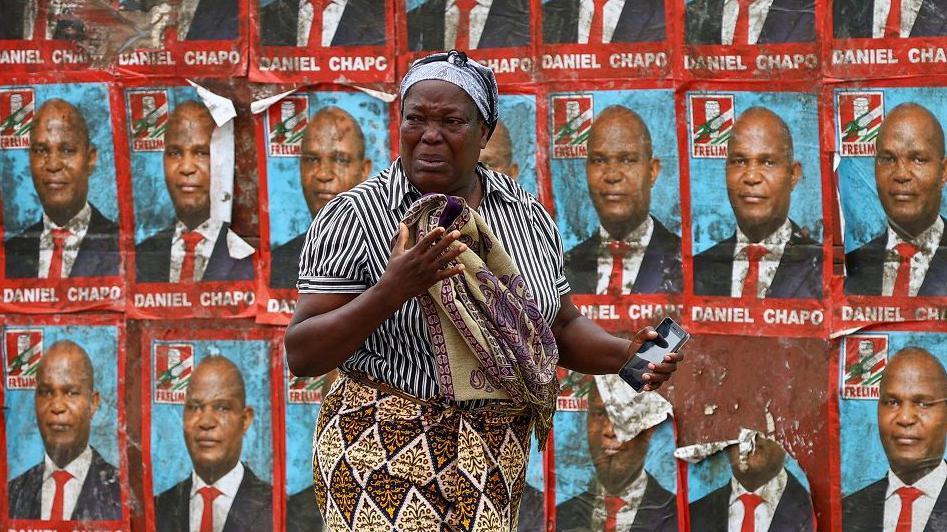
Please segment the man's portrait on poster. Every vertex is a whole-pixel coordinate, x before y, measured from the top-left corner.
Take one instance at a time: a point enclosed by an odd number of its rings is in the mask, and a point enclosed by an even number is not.
[[[389,2],[382,0],[260,0],[260,20],[259,27],[261,43],[266,46],[294,46],[312,48],[351,46],[378,46],[386,44],[386,18]]]
[[[665,0],[609,0],[602,2],[575,0],[549,0],[542,3],[543,26],[542,33],[544,44],[593,44],[658,42],[666,39]]]
[[[685,17],[685,42],[692,45],[737,45],[803,43],[815,42],[816,19],[815,14],[815,0],[686,0]]]
[[[406,2],[408,50],[413,51],[441,50],[455,48],[459,50],[469,50],[528,46],[530,42],[530,2],[526,0],[423,0],[419,2]]]
[[[947,36],[947,1],[943,0],[833,0],[833,31],[835,39],[889,39],[921,37],[940,37]]]

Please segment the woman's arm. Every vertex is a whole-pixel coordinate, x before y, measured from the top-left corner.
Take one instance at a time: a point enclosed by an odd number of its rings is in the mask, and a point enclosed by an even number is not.
[[[402,224],[387,267],[379,281],[361,294],[300,294],[293,317],[286,331],[284,341],[290,370],[297,376],[320,376],[339,366],[386,320],[409,299],[426,292],[429,287],[440,281],[463,271],[463,265],[443,268],[467,248],[464,244],[450,246],[461,235],[457,230],[445,236],[443,227],[433,230],[414,246],[406,250],[408,227]]]
[[[629,358],[634,354],[644,341],[657,338],[659,334],[651,327],[647,327],[638,332],[632,340],[615,337],[581,314],[572,301],[570,293],[561,297],[561,307],[552,326],[559,352],[559,365],[585,374],[616,374]],[[665,355],[665,361],[660,364],[649,363],[650,373],[646,373],[643,377],[646,382],[644,390],[656,390],[676,369],[677,363],[684,358],[680,353]]]

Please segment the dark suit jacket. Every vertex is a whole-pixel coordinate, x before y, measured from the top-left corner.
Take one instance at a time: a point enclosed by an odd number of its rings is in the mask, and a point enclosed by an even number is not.
[[[626,0],[616,26],[611,42],[616,43],[663,41],[666,37],[665,7],[664,0]],[[543,43],[550,44],[578,43],[579,0],[551,0],[543,4]]]
[[[385,24],[386,6],[384,0],[348,0],[330,46],[364,46],[385,44]],[[260,8],[260,32],[262,43],[267,46],[297,46],[297,31],[300,0],[276,0]]]
[[[651,240],[646,250],[636,279],[631,293],[680,293],[682,284],[681,239],[662,225],[657,219],[654,219],[654,228]],[[598,232],[566,253],[564,257],[564,271],[573,292],[579,294],[596,294],[598,253],[602,245]]]
[[[545,503],[543,493],[525,482],[519,508],[517,532],[546,532]]]
[[[81,242],[77,256],[70,273],[70,278],[112,276],[119,275],[120,258],[119,243],[119,228],[117,224],[104,217],[96,207],[90,204],[91,216],[87,233]],[[38,274],[40,237],[43,230],[43,222],[41,220],[20,234],[5,241],[6,267],[6,278],[36,278]]]
[[[244,475],[223,527],[223,532],[272,532],[272,486],[258,478],[245,463]],[[185,479],[155,498],[156,516],[156,527],[158,532],[189,532],[189,500],[192,483],[190,474]]]
[[[4,14],[0,19],[0,40],[13,40],[30,39],[33,37],[23,35],[25,10],[28,0],[0,0],[0,13]]]
[[[870,0],[833,0],[833,29],[834,37],[839,39],[856,38],[872,38],[872,25],[874,2]],[[943,36],[947,35],[947,0],[923,0],[916,19],[910,33],[910,37],[924,37]]]
[[[291,240],[275,248],[271,252],[271,269],[270,286],[274,288],[294,288],[298,278],[299,262],[299,258],[306,239],[306,232],[297,236]]]
[[[842,524],[844,532],[882,532],[882,528],[884,516],[884,499],[888,484],[887,475],[881,479],[856,492],[844,497],[842,501],[843,509],[843,517]],[[947,489],[942,489],[938,498],[935,502],[933,511],[927,522],[924,532],[941,532],[947,530]]]
[[[316,501],[314,485],[310,485],[305,489],[293,495],[288,496],[286,505],[287,507],[286,532],[321,532],[323,529],[323,521]]]
[[[770,44],[800,42],[814,42],[816,28],[814,0],[774,0],[768,13],[756,44]],[[686,43],[691,44],[721,44],[721,38],[724,0],[696,0],[686,5],[685,21]]]
[[[792,473],[787,472],[787,485],[778,504],[769,528],[770,532],[806,532],[815,530],[813,510],[809,494]],[[689,509],[692,532],[727,532],[730,493],[731,488],[729,482],[727,484],[690,504]]]
[[[185,41],[204,40],[234,40],[239,37],[238,8],[238,0],[200,0],[187,34]]]
[[[530,17],[529,0],[493,0],[477,49],[527,46],[530,42]],[[445,10],[446,0],[429,0],[407,14],[409,50],[414,51],[444,49],[445,21]],[[448,44],[447,49],[453,48]]]
[[[822,294],[822,244],[802,234],[799,227],[793,222],[791,235],[773,279],[766,293],[766,298],[820,298]],[[700,253],[694,257],[694,268],[695,294],[705,296],[730,296],[733,265],[733,255],[736,244],[736,234]]]
[[[119,471],[107,461],[92,447],[92,457],[89,470],[78,497],[71,519],[89,521],[118,520],[122,519],[122,508]],[[11,481],[8,486],[10,518],[40,520],[41,516],[41,504],[44,463],[41,462]]]
[[[169,282],[170,270],[170,253],[174,230],[172,226],[143,241],[135,247],[136,259],[136,277],[138,282]],[[240,259],[233,259],[229,254],[226,238],[229,224],[223,224],[216,240],[215,245],[201,281],[246,280],[252,280],[254,274],[253,255]]]
[[[677,532],[677,519],[676,502],[674,494],[664,489],[647,471],[647,483],[643,497],[630,530],[634,532]],[[563,502],[556,507],[556,520],[557,532],[592,532],[591,525],[591,519],[595,502],[595,496],[590,492],[586,492]]]
[[[846,254],[846,266],[845,293],[859,295],[881,296],[882,291],[885,251],[887,243],[887,230],[880,235],[861,247]],[[933,257],[927,273],[917,295],[922,296],[934,296],[947,295],[947,230],[945,230],[936,252]]]

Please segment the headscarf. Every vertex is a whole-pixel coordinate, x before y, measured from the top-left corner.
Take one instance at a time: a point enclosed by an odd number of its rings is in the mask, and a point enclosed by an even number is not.
[[[408,71],[402,80],[400,88],[401,108],[403,112],[404,98],[410,88],[419,81],[436,80],[446,81],[459,87],[472,99],[478,110],[481,117],[488,126],[488,138],[492,135],[498,120],[498,86],[493,71],[489,68],[467,57],[465,53],[455,50],[449,52],[433,54],[415,62]]]

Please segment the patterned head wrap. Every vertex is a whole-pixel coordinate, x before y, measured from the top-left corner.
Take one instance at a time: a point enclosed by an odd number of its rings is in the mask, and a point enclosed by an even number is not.
[[[465,53],[455,50],[449,52],[433,54],[415,62],[404,77],[400,87],[401,108],[403,112],[404,98],[410,88],[417,82],[428,80],[442,80],[456,85],[469,95],[478,109],[480,116],[488,126],[491,137],[498,121],[498,86],[493,71],[489,68],[467,57]]]

